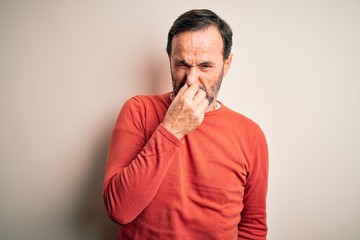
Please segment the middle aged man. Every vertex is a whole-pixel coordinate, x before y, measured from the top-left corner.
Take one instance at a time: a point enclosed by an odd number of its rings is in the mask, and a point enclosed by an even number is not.
[[[175,21],[168,34],[167,52],[169,56],[173,86],[173,91],[162,95],[138,96],[131,98],[124,104],[114,128],[111,140],[104,183],[104,199],[110,217],[120,224],[119,239],[251,239],[266,239],[267,232],[266,215],[266,202],[268,167],[267,144],[263,133],[257,124],[244,116],[231,110],[216,99],[223,78],[228,72],[231,62],[232,30],[222,19],[210,10],[192,10],[183,14]]]

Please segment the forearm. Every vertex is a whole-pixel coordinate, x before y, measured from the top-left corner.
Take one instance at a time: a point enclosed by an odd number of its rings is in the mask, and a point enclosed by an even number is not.
[[[266,209],[247,209],[246,211],[242,213],[241,221],[238,226],[239,231],[238,232],[238,240],[244,240],[248,239],[255,240],[265,240],[267,235],[267,231],[266,214]]]
[[[130,222],[137,216],[138,216],[154,197],[171,163],[176,152],[180,145],[180,141],[173,136],[161,125],[159,126],[145,146],[135,158],[131,161],[123,161],[131,163],[124,167],[115,165],[116,162],[122,162],[123,159],[109,159],[110,164],[107,169],[105,179],[109,179],[104,183],[104,198],[106,207],[111,218],[115,221],[124,224]],[[108,156],[111,158],[111,150]],[[123,155],[119,154],[117,156],[121,157]],[[127,151],[131,151],[129,148]]]
[[[238,239],[244,239],[265,240],[267,235],[266,206],[266,200],[268,185],[268,150],[266,140],[263,132],[259,130],[254,140],[255,146],[253,150],[253,153],[249,159],[251,159],[248,164],[248,168],[249,170],[245,187],[244,199],[243,200],[244,207],[241,213],[241,220],[238,226],[239,231],[238,234]]]

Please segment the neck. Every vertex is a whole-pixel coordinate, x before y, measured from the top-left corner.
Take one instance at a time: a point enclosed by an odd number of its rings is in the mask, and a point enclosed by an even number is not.
[[[205,111],[206,112],[208,112],[216,110],[220,107],[220,105],[215,99],[208,107]]]

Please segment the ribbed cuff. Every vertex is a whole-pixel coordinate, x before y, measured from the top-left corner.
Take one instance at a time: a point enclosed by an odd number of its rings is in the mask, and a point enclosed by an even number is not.
[[[172,134],[167,128],[162,125],[164,124],[160,124],[157,129],[160,133],[170,141],[179,147],[181,146],[183,142]]]

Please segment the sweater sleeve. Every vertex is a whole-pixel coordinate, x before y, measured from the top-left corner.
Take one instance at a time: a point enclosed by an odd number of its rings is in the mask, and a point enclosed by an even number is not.
[[[266,200],[268,181],[268,150],[265,137],[261,129],[258,129],[254,142],[252,157],[249,159],[247,181],[245,187],[244,199],[243,200],[244,207],[241,213],[241,220],[238,226],[238,240],[242,239],[262,240],[266,239],[267,232],[266,211]]]
[[[176,153],[182,142],[174,136],[160,123],[150,138],[146,143],[145,134],[145,129],[140,111],[140,104],[136,99],[132,98],[125,103],[120,113],[115,125],[110,142],[104,181],[103,196],[106,208],[111,219],[121,224],[126,224],[130,222],[142,212],[154,197]]]

